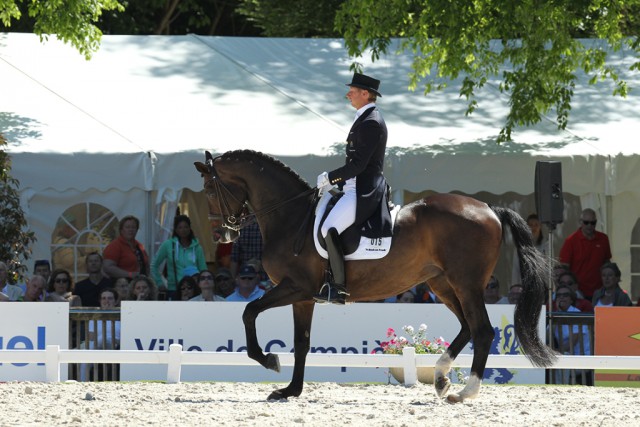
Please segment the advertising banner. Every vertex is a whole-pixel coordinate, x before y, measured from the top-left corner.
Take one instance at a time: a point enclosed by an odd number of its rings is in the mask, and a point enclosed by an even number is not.
[[[595,307],[595,355],[640,356],[640,310],[636,307]],[[595,370],[595,384],[599,386],[632,387],[640,387],[640,370],[630,370],[626,371],[616,370]]]
[[[172,343],[180,343],[185,351],[246,351],[242,313],[246,304],[237,302],[145,302],[123,301],[122,306],[122,327],[121,348],[128,350],[167,350]],[[422,323],[427,325],[427,339],[442,337],[447,341],[452,341],[459,331],[459,323],[453,314],[442,304],[407,304],[357,303],[344,306],[316,305],[311,334],[311,352],[356,353],[370,353],[379,349],[379,341],[387,341],[387,328],[393,328],[399,336],[404,335],[403,326],[410,325],[417,329]],[[252,361],[252,366],[183,366],[181,379],[185,381],[262,381],[289,382],[293,367],[283,366],[281,373],[268,370]],[[293,321],[292,308],[288,306],[269,310],[259,315],[256,322],[259,342],[265,352],[293,352]],[[307,367],[305,381],[360,382],[389,382],[389,375],[386,368]],[[519,343],[515,338],[513,322],[513,305],[489,305],[488,310],[496,335],[491,350],[491,354],[521,354]],[[544,383],[544,369],[488,369],[485,373],[485,383]],[[120,373],[121,380],[166,380],[166,365],[123,364]],[[544,312],[538,326],[540,336],[544,338]],[[469,344],[462,353],[473,353]]]
[[[47,345],[59,345],[61,349],[68,349],[69,335],[69,303],[63,302],[58,303],[50,302],[45,303],[39,302],[9,302],[1,304],[0,317],[0,350],[45,350]],[[0,363],[0,381],[46,381],[45,364],[9,363]],[[66,381],[68,374],[67,365],[62,365],[61,372],[61,379]]]

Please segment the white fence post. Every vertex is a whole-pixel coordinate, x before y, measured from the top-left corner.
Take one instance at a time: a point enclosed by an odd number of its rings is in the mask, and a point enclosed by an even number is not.
[[[182,345],[174,343],[170,345],[169,349],[169,353],[167,371],[167,383],[171,384],[175,384],[180,382],[181,371],[182,363]]]
[[[46,378],[47,382],[60,382],[60,360],[59,356],[60,346],[58,345],[47,345],[45,352],[45,364]]]
[[[403,348],[403,359],[404,381],[405,386],[414,386],[417,382],[417,371],[415,355],[415,347],[408,346]]]

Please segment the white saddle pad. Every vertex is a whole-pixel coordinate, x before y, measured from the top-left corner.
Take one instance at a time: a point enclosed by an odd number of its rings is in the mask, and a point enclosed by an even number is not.
[[[359,245],[356,251],[345,256],[345,260],[379,259],[385,256],[389,251],[391,244],[392,237],[379,238],[373,239],[365,237],[361,237]],[[315,246],[319,255],[328,260],[328,253],[320,244],[318,240],[318,231],[320,223],[328,204],[332,196],[327,190],[323,195],[318,204],[316,210],[313,233]],[[392,230],[395,223],[396,216],[401,207],[397,204],[391,212]]]

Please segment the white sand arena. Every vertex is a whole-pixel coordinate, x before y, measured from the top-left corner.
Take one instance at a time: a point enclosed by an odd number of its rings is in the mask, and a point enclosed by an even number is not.
[[[174,384],[152,383],[57,383],[10,382],[0,384],[0,425],[197,425],[272,426],[298,425],[313,426],[353,425],[374,426],[494,426],[498,425],[549,426],[640,426],[640,389],[569,386],[482,386],[479,398],[455,405],[450,405],[436,398],[432,386],[420,384],[410,388],[399,385],[376,385],[321,383],[308,383],[301,397],[282,401],[266,401],[266,397],[281,384],[225,383],[190,383]]]

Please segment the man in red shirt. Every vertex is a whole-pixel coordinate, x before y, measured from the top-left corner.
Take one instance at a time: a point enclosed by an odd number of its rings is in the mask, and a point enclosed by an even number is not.
[[[586,299],[591,300],[593,293],[602,286],[600,267],[612,257],[609,240],[606,234],[596,231],[595,228],[597,222],[595,210],[589,209],[584,209],[581,214],[580,223],[580,228],[569,236],[565,241],[560,251],[559,259],[561,263],[568,265],[570,269],[578,279],[579,287]]]

